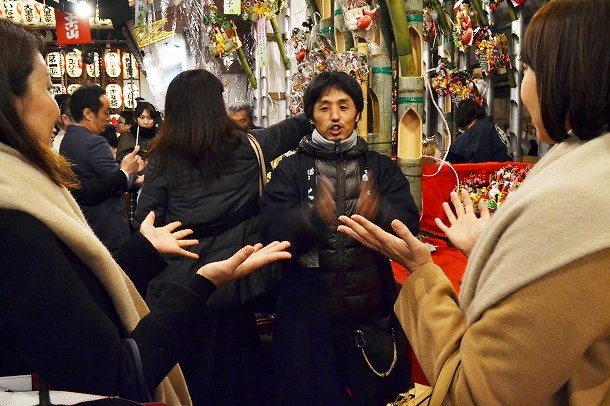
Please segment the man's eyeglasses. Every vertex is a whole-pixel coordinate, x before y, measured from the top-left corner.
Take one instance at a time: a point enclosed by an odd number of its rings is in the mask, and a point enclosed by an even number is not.
[[[118,120],[117,123],[118,124],[125,125],[128,123],[125,121]]]

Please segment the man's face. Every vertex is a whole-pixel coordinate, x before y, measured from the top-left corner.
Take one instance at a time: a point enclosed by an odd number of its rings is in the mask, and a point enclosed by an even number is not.
[[[83,115],[84,117],[82,121],[78,123],[86,128],[90,131],[95,134],[99,134],[105,130],[106,126],[109,122],[110,118],[110,111],[109,113],[110,105],[109,100],[106,95],[102,95],[99,99],[101,103],[101,107],[97,113],[94,112],[90,109],[86,107],[83,111]]]
[[[241,110],[237,112],[229,112],[229,118],[241,129],[245,131],[250,129],[252,122],[246,110]]]
[[[331,87],[324,90],[314,106],[313,113],[313,120],[317,131],[327,140],[335,142],[347,139],[352,133],[357,123],[358,115],[356,107],[351,97],[345,92],[336,87]]]
[[[131,123],[128,123],[124,117],[120,116],[118,120],[117,121],[117,131],[122,134],[125,133],[129,132],[131,127]]]

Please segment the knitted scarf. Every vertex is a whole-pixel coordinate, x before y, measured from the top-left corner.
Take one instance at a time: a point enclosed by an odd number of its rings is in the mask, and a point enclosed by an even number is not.
[[[86,264],[103,285],[111,298],[126,331],[133,331],[141,318],[150,311],[130,280],[114,260],[109,252],[94,234],[85,219],[78,205],[66,188],[57,186],[45,173],[30,163],[16,150],[0,142],[0,208],[13,209],[28,213],[41,221]],[[179,366],[175,366],[155,391],[155,400],[171,405],[191,405],[187,388]]]
[[[478,320],[484,311],[520,288],[577,260],[610,247],[610,132],[588,142],[582,142],[574,136],[555,146],[535,166],[517,191],[511,194],[493,217],[489,226],[481,236],[470,257],[461,290],[460,303],[469,325]]]

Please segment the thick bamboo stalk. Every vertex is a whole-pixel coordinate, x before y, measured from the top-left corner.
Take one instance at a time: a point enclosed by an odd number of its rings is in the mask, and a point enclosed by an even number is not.
[[[286,70],[290,70],[291,66],[290,62],[287,56],[283,40],[282,35],[277,22],[276,16],[272,15],[270,19],[271,25],[274,33],[281,57],[283,64]]]
[[[238,57],[243,70],[247,74],[248,80],[253,88],[254,89],[258,88],[257,87],[257,82],[255,77],[246,58],[242,48],[241,47],[237,49],[237,51]]]
[[[394,33],[394,35],[399,63],[401,76],[416,76],[417,72],[413,55],[409,30],[405,16],[405,9],[402,0],[386,0]]]

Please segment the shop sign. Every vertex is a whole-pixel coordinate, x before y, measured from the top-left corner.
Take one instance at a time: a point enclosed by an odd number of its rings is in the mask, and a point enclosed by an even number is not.
[[[82,44],[87,44],[92,43],[91,37],[91,33],[88,19],[79,19],[76,15],[68,13],[64,13],[56,9],[55,11],[56,21],[57,42],[59,45]]]
[[[129,83],[124,85],[123,91],[125,107],[129,109],[134,109],[136,104],[135,99],[140,96],[140,92],[138,84],[134,83]]]
[[[110,84],[106,86],[106,94],[109,99],[110,103],[110,108],[115,109],[119,108],[120,107],[122,103],[121,94],[121,89],[120,85],[116,84]]]
[[[59,52],[49,52],[46,57],[46,63],[49,69],[50,76],[54,78],[60,78],[63,76],[65,64],[64,56]]]
[[[123,78],[126,79],[132,78],[135,79],[139,79],[139,67],[137,63],[136,59],[133,54],[127,52],[122,54]]]
[[[79,53],[73,51],[66,54],[66,71],[69,76],[74,78],[82,76],[82,64],[81,57]]]
[[[100,57],[98,52],[94,52],[93,55],[94,55],[93,62],[92,64],[88,64],[86,67],[87,73],[89,77],[94,78],[98,78],[100,75]]]

